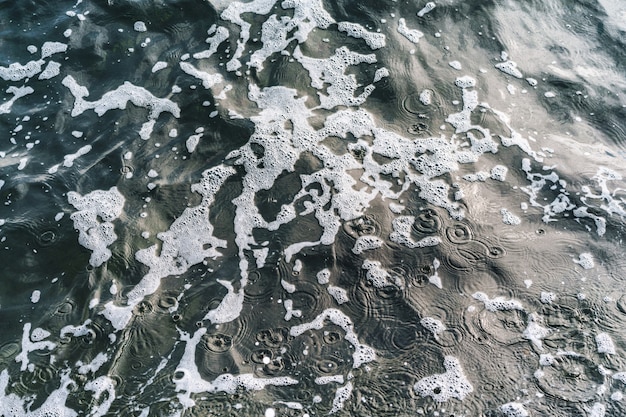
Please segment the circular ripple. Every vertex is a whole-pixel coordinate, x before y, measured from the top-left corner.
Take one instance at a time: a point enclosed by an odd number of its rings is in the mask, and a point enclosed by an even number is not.
[[[293,302],[293,310],[301,310],[303,315],[307,315],[314,316],[320,313],[321,307],[320,301],[322,298],[320,287],[316,284],[309,282],[299,281],[296,285],[296,291],[289,295],[289,297]]]
[[[442,225],[441,219],[435,210],[431,209],[423,209],[415,218],[414,223],[412,227],[416,232],[424,234],[432,234],[437,232],[441,229]]]
[[[470,226],[464,223],[456,223],[446,228],[446,235],[449,241],[453,243],[459,244],[463,244],[473,240],[474,236],[474,232]]]
[[[209,343],[210,343],[204,335],[196,350],[196,361],[199,371],[206,379],[211,380],[220,375],[226,373],[236,373],[238,368],[232,356],[222,353],[216,353],[210,349]]]
[[[220,333],[215,334],[207,334],[203,336],[203,342],[208,350],[214,353],[222,353],[226,352],[232,348],[233,344],[233,340],[232,336]]]
[[[278,269],[271,271],[266,268],[263,269],[250,271],[248,277],[248,282],[245,288],[245,295],[244,295],[246,302],[253,303],[261,301],[265,301],[269,299],[275,290],[278,283],[277,275],[281,275]]]
[[[483,308],[477,308],[472,311],[465,309],[464,320],[464,324],[467,330],[474,340],[480,343],[486,343],[490,344],[494,342],[505,345],[508,345],[524,341],[522,335],[527,326],[527,320],[526,313],[518,310],[500,311],[490,311]]]
[[[43,392],[50,394],[54,390],[53,386],[59,369],[48,363],[38,363],[32,371],[24,372],[20,373],[18,381],[13,386],[15,392],[22,396],[32,394],[41,394]]]
[[[347,405],[348,409],[354,411],[349,415],[367,415],[389,417],[403,415],[406,411],[415,410],[418,397],[411,388],[412,375],[404,373],[397,374],[393,373],[382,376],[375,380],[360,381],[360,384],[356,386],[353,392],[353,397]]]
[[[577,403],[586,402],[592,400],[597,394],[597,390],[605,382],[605,377],[595,364],[590,360],[583,356],[572,354],[564,354],[555,357],[554,363],[550,366],[541,368],[541,373],[537,375],[537,381],[540,388],[547,394],[570,402]]]
[[[59,231],[56,229],[47,229],[38,234],[37,239],[38,244],[43,247],[51,246],[59,240]]]
[[[20,344],[13,342],[9,342],[0,346],[0,364],[4,363],[11,362],[16,355],[20,352]]]
[[[417,325],[398,322],[394,324],[386,327],[383,333],[381,340],[385,342],[384,345],[380,346],[379,350],[384,351],[382,356],[393,357],[401,353],[410,352],[420,340],[418,336],[418,330]]]
[[[462,329],[454,327],[449,327],[443,331],[437,334],[435,338],[435,342],[439,345],[443,347],[452,347],[458,345],[462,342],[463,338],[463,333]]]
[[[343,225],[343,230],[346,234],[354,239],[356,239],[361,236],[367,235],[376,236],[380,236],[382,230],[382,226],[374,215],[369,215],[369,214],[359,218],[345,222]]]
[[[269,349],[265,348],[260,348],[262,349],[257,349],[250,353],[250,361],[257,364],[264,364],[265,362],[273,360],[274,356],[273,351]]]
[[[497,245],[490,245],[488,246],[487,247],[487,254],[486,252],[487,257],[491,258],[492,259],[498,259],[504,257],[507,253],[506,249],[504,247]]]
[[[185,415],[196,417],[217,416],[230,416],[239,415],[239,411],[234,409],[228,397],[224,396],[211,396],[211,398],[204,398],[201,400],[197,400],[195,405],[189,409]]]
[[[289,330],[285,328],[279,328],[277,329],[265,329],[258,332],[255,337],[257,341],[261,343],[270,348],[276,348],[281,346],[290,338],[289,334]]]

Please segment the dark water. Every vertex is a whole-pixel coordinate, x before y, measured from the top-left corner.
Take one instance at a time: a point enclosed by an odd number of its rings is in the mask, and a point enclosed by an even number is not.
[[[208,1],[107,1],[64,2],[0,1],[0,266],[0,416],[315,416],[620,416],[626,414],[626,265],[623,244],[626,209],[626,4],[622,0],[381,2],[304,0]]]

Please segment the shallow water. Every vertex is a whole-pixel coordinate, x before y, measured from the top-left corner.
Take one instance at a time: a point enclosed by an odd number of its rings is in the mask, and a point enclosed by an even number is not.
[[[626,298],[623,247],[626,195],[622,169],[626,156],[626,4],[616,0],[542,1],[333,2],[320,0],[188,1],[0,2],[0,121],[4,133],[0,139],[0,416],[232,416],[415,416],[618,416],[626,413]]]

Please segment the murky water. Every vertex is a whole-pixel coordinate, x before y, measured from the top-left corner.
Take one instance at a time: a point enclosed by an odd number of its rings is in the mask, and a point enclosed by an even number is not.
[[[620,416],[626,414],[626,264],[623,247],[626,194],[623,167],[626,156],[626,4],[618,0],[368,2],[308,0],[200,1],[84,1],[72,2],[0,2],[0,202],[0,416],[416,416]]]

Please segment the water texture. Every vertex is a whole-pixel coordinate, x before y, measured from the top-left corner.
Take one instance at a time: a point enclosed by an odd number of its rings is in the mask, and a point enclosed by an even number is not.
[[[476,1],[327,1],[323,0],[183,1],[0,1],[0,416],[521,416],[620,416],[626,414],[626,262],[623,255],[626,208],[626,4],[618,0]]]

